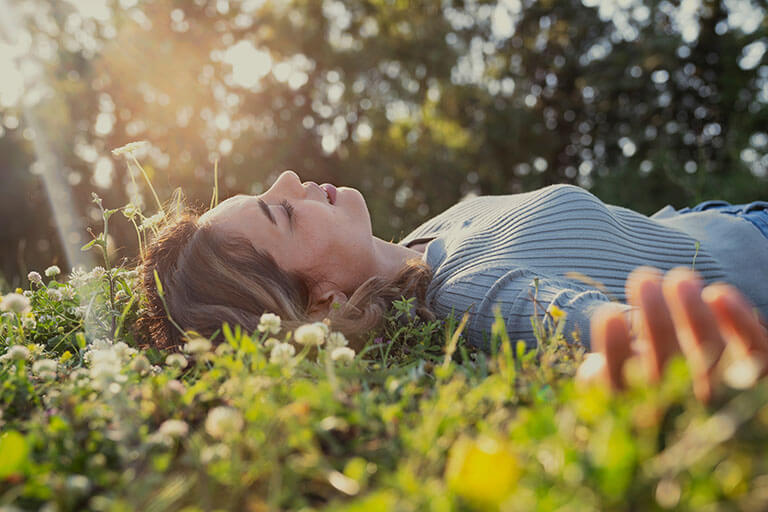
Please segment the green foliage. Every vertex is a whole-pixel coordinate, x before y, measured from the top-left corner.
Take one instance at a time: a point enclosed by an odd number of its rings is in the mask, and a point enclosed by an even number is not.
[[[303,179],[356,187],[365,195],[376,235],[396,239],[469,193],[498,194],[519,192],[558,182],[578,183],[608,202],[650,214],[668,203],[680,208],[713,197],[742,203],[765,198],[768,141],[765,85],[768,67],[763,43],[768,32],[764,6],[753,0],[709,0],[685,5],[672,1],[605,2],[574,0],[502,2],[479,0],[365,1],[361,0],[253,2],[143,0],[111,3],[103,16],[90,17],[73,3],[56,0],[10,0],[32,47],[55,48],[42,57],[46,73],[33,81],[56,93],[35,108],[40,127],[26,126],[23,104],[0,109],[4,126],[20,125],[0,130],[0,157],[6,170],[0,178],[0,204],[14,219],[0,235],[0,268],[13,287],[22,281],[27,268],[64,260],[57,234],[45,217],[48,206],[40,178],[27,172],[39,156],[29,138],[38,130],[56,151],[59,182],[73,190],[71,205],[83,227],[66,226],[63,242],[98,216],[87,204],[94,185],[111,205],[131,203],[147,210],[181,186],[196,206],[212,205],[210,188],[219,161],[220,196],[261,192],[283,169],[295,169]],[[252,56],[240,71],[264,75],[252,86],[238,82],[226,51],[239,43],[270,55],[271,68]],[[112,234],[124,257],[139,253],[141,248],[130,222],[115,218]],[[152,146],[138,150],[146,166],[112,160],[108,149],[145,138]],[[137,184],[151,178],[158,190],[138,191]]]
[[[621,510],[628,502],[638,509],[719,507],[723,509],[762,510],[766,504],[762,483],[768,476],[768,382],[738,394],[729,391],[708,409],[694,400],[685,361],[674,359],[659,387],[648,387],[631,372],[628,392],[615,398],[602,387],[575,387],[573,379],[584,350],[564,343],[557,324],[541,326],[544,337],[533,351],[508,339],[500,316],[494,328],[491,354],[472,349],[461,337],[464,321],[424,322],[413,316],[411,299],[395,301],[384,326],[357,355],[321,323],[285,333],[274,319],[254,334],[224,325],[220,344],[213,348],[207,340],[190,340],[180,354],[136,349],[128,327],[114,337],[111,319],[124,315],[130,328],[141,300],[109,300],[110,282],[117,295],[135,288],[136,274],[120,269],[99,269],[64,282],[42,280],[19,297],[4,297],[0,345],[0,425],[0,503],[32,510],[51,503],[61,510],[295,509],[360,510]]]

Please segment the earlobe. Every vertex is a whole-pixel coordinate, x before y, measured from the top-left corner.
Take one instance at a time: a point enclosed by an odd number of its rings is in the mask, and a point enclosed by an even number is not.
[[[329,313],[335,308],[340,307],[347,302],[348,298],[344,293],[338,290],[326,290],[314,297],[309,309],[308,314],[313,320],[321,320],[329,316]]]

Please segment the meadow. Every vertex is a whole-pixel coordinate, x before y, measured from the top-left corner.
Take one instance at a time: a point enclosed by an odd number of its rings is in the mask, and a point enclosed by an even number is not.
[[[213,340],[190,336],[182,351],[170,354],[144,345],[135,321],[142,307],[135,268],[110,267],[105,233],[99,233],[86,248],[102,252],[106,265],[64,276],[56,265],[28,275],[29,285],[3,296],[0,329],[0,510],[343,510],[347,511],[446,510],[764,510],[768,499],[768,384],[733,381],[708,407],[695,400],[684,360],[673,359],[660,386],[644,384],[638,368],[628,367],[629,389],[614,395],[601,385],[576,385],[573,379],[585,349],[564,343],[559,320],[532,317],[540,341],[535,351],[507,338],[502,319],[497,317],[490,354],[468,347],[461,335],[464,319],[424,322],[411,315],[411,300],[395,301],[382,330],[372,333],[365,347],[356,353],[342,334],[331,331],[325,323],[308,324],[286,333],[276,315],[266,314],[253,334],[225,325]],[[124,215],[138,215],[146,231],[156,229],[155,222],[122,208]],[[98,199],[106,226],[117,210],[105,210]]]
[[[707,406],[696,400],[685,360],[672,360],[659,386],[646,385],[637,366],[627,367],[628,388],[620,394],[574,379],[586,352],[565,342],[562,318],[532,318],[539,342],[533,351],[508,336],[498,317],[487,354],[466,343],[461,316],[431,323],[417,319],[407,298],[394,302],[383,326],[356,348],[322,322],[289,331],[276,316],[266,315],[255,333],[224,325],[212,341],[192,335],[179,353],[152,349],[137,320],[146,304],[131,257],[138,261],[183,187],[191,206],[207,206],[212,177],[223,198],[238,193],[259,194],[285,169],[297,169],[303,179],[356,187],[367,199],[374,232],[383,239],[401,240],[411,229],[468,196],[521,193],[559,182],[579,185],[607,202],[646,214],[717,198],[740,204],[765,198],[768,186],[768,20],[763,2],[723,0],[423,0],[415,2],[388,0],[0,0],[0,447],[0,511],[316,510],[362,511],[629,510],[762,511],[768,509],[768,385],[733,367],[720,395]]]

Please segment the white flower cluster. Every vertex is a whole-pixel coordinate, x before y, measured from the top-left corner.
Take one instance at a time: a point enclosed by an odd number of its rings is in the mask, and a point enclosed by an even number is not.
[[[32,359],[32,353],[26,346],[20,345],[14,345],[9,347],[3,355],[0,355],[0,362],[7,361],[26,361]]]
[[[193,355],[201,355],[209,352],[212,348],[212,344],[207,338],[196,337],[189,340],[184,346],[184,351]]]
[[[143,140],[129,143],[117,148],[111,150],[113,156],[120,156],[124,155],[131,156],[134,152],[145,149],[149,146],[149,142]]]
[[[120,390],[120,385],[127,380],[127,376],[120,374],[123,366],[137,351],[123,342],[113,343],[109,340],[101,339],[93,342],[91,349],[85,355],[85,360],[90,364],[90,376],[94,389],[108,391],[113,394],[117,394]]]
[[[328,333],[328,327],[324,324],[320,322],[316,322],[312,324],[306,324],[299,327],[294,331],[294,338],[297,343],[307,346],[321,346],[325,341],[325,337]]]
[[[58,364],[54,359],[40,359],[34,362],[32,367],[32,371],[36,376],[46,380],[51,380],[56,378],[56,375]]]
[[[171,419],[163,422],[159,427],[158,432],[161,436],[169,438],[178,438],[185,437],[189,431],[189,427],[187,423],[182,420]]]
[[[61,274],[61,270],[58,266],[54,265],[52,265],[45,270],[45,275],[48,277],[52,278],[57,276]]]
[[[238,433],[244,426],[244,421],[242,415],[238,410],[231,407],[223,406],[219,406],[210,410],[205,422],[205,429],[208,434],[217,439],[224,439],[230,437],[234,434]]]
[[[152,229],[156,227],[164,220],[165,216],[163,212],[159,212],[147,218],[145,218],[140,226],[140,230]]]
[[[1,298],[0,303],[0,310],[7,312],[19,314],[24,314],[31,310],[30,299],[21,294],[15,293],[9,293]]]
[[[41,284],[42,282],[42,277],[39,273],[35,271],[32,271],[28,273],[28,280],[32,283],[37,284]]]
[[[265,313],[261,315],[259,324],[256,329],[260,332],[267,332],[273,334],[278,334],[281,328],[281,319],[278,315],[271,313]]]
[[[295,350],[294,346],[288,343],[279,343],[279,342],[273,346],[270,353],[270,362],[282,365],[288,363],[295,354]]]
[[[81,288],[99,279],[103,278],[106,272],[104,268],[100,266],[96,266],[91,271],[87,272],[79,267],[74,269],[70,275],[70,279],[69,281],[72,286],[77,289]]]
[[[347,346],[349,342],[342,332],[331,332],[327,324],[323,322],[315,322],[299,326],[293,332],[293,341],[306,347],[323,347],[324,351],[329,354],[331,361],[343,363],[354,361],[355,351]],[[295,347],[290,343],[281,341],[273,337],[269,337],[264,342],[264,347],[270,351],[269,359],[271,363],[285,365],[291,362],[296,353]],[[271,313],[266,313],[261,317],[258,329],[260,332],[276,334],[280,330],[281,320],[279,316]]]
[[[180,369],[186,368],[188,364],[187,358],[182,354],[174,353],[167,356],[165,360],[166,365]]]

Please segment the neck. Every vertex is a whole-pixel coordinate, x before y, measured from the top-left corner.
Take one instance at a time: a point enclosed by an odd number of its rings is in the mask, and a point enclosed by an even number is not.
[[[388,279],[394,278],[407,261],[414,258],[418,259],[422,259],[422,253],[399,244],[384,241],[374,236],[374,251],[376,264],[375,275]]]

